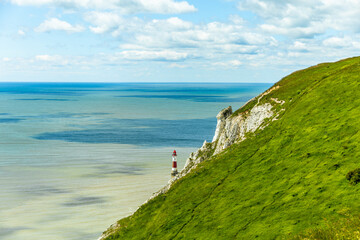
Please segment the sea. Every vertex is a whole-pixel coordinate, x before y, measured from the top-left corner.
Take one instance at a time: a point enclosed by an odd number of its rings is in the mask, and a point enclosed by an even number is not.
[[[171,168],[171,157],[173,150],[177,150],[179,171],[183,167],[189,155],[203,144],[204,140],[211,141],[216,127],[216,116],[219,111],[229,106],[237,109],[250,99],[269,88],[272,84],[238,83],[0,83],[0,240],[38,240],[42,239],[61,240],[80,240],[97,239],[110,225],[132,213],[155,192],[167,183],[170,178]]]

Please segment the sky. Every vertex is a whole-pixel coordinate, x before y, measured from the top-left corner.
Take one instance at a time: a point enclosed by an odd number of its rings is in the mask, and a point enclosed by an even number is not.
[[[0,82],[191,82],[276,82],[291,72],[323,62],[329,62],[360,55],[360,0],[189,0],[185,1],[179,0],[0,0]]]

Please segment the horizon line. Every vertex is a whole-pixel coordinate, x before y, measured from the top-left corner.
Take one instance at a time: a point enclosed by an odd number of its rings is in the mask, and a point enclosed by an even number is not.
[[[129,84],[273,84],[277,82],[98,82],[90,81],[92,82],[76,81],[67,82],[65,81],[54,81],[50,82],[40,81],[33,81],[35,82],[29,81],[0,81],[0,84],[5,83],[40,83],[38,84],[45,83],[55,83],[53,84],[60,83],[69,83],[67,84],[76,83],[82,83],[87,84],[91,83],[98,84],[102,83],[105,84],[122,84],[120,83]]]

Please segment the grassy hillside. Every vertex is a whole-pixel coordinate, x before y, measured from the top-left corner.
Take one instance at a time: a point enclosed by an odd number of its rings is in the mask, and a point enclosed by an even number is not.
[[[231,146],[228,150],[211,158],[199,165],[197,169],[174,184],[168,193],[157,197],[142,207],[132,216],[119,221],[121,228],[107,239],[282,239],[291,233],[296,234],[310,228],[325,226],[325,219],[340,219],[347,214],[355,212],[360,209],[360,186],[350,184],[346,177],[348,172],[360,167],[360,57],[333,63],[325,63],[291,74],[275,84],[278,88],[262,98],[261,102],[272,102],[271,98],[285,100],[285,104],[277,107],[285,109],[277,121],[271,122],[269,126],[243,142]],[[254,103],[250,102],[234,114],[250,108]]]

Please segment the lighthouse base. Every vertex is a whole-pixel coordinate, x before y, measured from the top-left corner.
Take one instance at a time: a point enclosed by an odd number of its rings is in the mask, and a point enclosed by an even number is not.
[[[178,173],[178,171],[176,170],[171,172],[171,177],[175,177]]]

